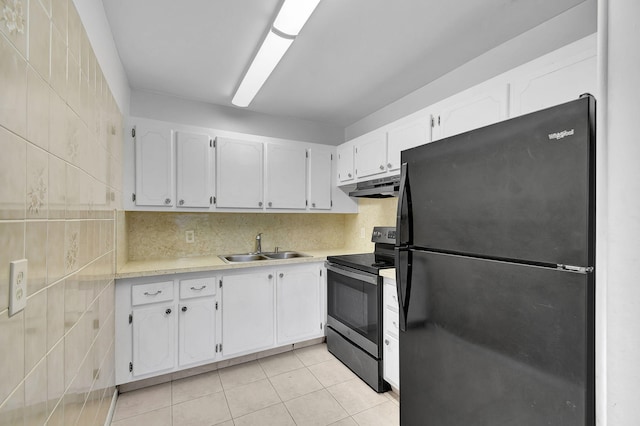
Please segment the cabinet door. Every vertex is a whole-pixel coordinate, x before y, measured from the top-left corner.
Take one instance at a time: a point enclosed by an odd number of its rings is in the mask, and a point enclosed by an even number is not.
[[[595,53],[585,53],[580,55],[569,58],[563,62],[554,64],[513,82],[511,89],[510,115],[513,117],[556,105],[562,103],[577,99],[581,94],[587,93],[596,94],[597,86],[597,64]]]
[[[306,148],[290,144],[267,143],[266,170],[266,195],[265,199],[267,208],[282,209],[306,209]]]
[[[354,166],[354,148],[351,143],[347,142],[347,143],[342,144],[337,147],[337,158],[338,182],[341,183],[353,181],[355,179]]]
[[[309,208],[313,210],[321,210],[319,209],[330,210],[332,207],[332,200],[331,196],[332,190],[332,166],[333,156],[332,151],[315,148],[309,149]]]
[[[135,130],[135,182],[136,192],[135,203],[139,206],[173,206],[175,197],[173,192],[175,177],[174,163],[175,165],[174,151],[173,132],[170,128],[159,125],[155,127],[144,125],[136,125]]]
[[[175,327],[176,315],[173,304],[163,304],[150,307],[133,309],[133,373],[134,377],[174,368],[175,363],[175,344],[176,340]]]
[[[444,138],[478,128],[501,121],[507,118],[507,113],[508,85],[500,85],[493,87],[486,87],[482,85],[471,90],[455,96],[455,98],[450,105],[445,107],[435,119],[435,123],[438,130],[436,135],[434,135],[434,139]]]
[[[179,321],[179,365],[183,366],[208,360],[213,360],[215,357],[215,315],[216,317],[215,300],[212,296],[203,298],[191,299],[180,304]]]
[[[216,138],[216,165],[217,207],[238,208],[250,208],[261,209],[263,204],[263,146],[262,142],[247,141],[225,138]]]
[[[357,178],[361,178],[381,174],[386,172],[387,155],[387,145],[386,132],[379,131],[374,134],[365,136],[354,143],[355,149],[355,170]]]
[[[399,375],[399,342],[396,338],[386,335],[384,337],[383,359],[384,369],[384,379],[397,389],[400,390]]]
[[[212,190],[212,165],[211,158],[213,149],[211,138],[207,135],[182,132],[176,132],[177,158],[177,207],[210,207],[210,199],[213,195]]]
[[[427,143],[431,141],[431,116],[422,117],[411,122],[389,130],[387,134],[388,141],[387,164],[387,170],[392,171],[399,170],[401,165],[401,159],[400,155],[402,150],[412,148]]]
[[[300,268],[289,268],[278,271],[277,278],[277,323],[277,338],[278,344],[288,343],[321,336],[323,335],[323,321],[321,314],[320,268],[316,267],[304,267]]]
[[[273,346],[275,340],[274,325],[274,294],[275,278],[272,272],[257,273],[228,276],[223,277],[222,296],[222,332],[223,356],[227,357],[238,354],[253,352]]]

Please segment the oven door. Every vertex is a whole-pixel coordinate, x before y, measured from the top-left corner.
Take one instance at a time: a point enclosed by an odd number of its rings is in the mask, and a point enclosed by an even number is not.
[[[327,325],[332,328],[377,359],[381,358],[379,342],[381,338],[381,277],[332,263],[327,263],[327,289],[328,301],[327,306],[328,314]]]

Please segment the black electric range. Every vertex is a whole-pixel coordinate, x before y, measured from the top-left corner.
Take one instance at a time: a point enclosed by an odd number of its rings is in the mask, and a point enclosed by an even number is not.
[[[383,269],[394,268],[395,264],[394,259],[394,250],[396,235],[396,227],[374,227],[372,235],[371,241],[375,243],[375,248],[373,253],[367,253],[332,256],[328,256],[326,260],[330,263],[345,266],[376,275]]]

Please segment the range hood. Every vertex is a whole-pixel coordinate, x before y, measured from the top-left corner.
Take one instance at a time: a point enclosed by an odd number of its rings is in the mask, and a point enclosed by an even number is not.
[[[372,198],[382,198],[397,197],[399,189],[400,175],[371,180],[357,183],[356,187],[354,191],[349,192],[349,197]]]

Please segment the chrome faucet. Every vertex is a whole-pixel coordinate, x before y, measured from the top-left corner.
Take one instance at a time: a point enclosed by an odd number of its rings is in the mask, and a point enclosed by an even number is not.
[[[261,239],[262,233],[258,233],[256,237],[256,247],[255,251],[257,255],[258,254],[262,253],[261,244]]]

